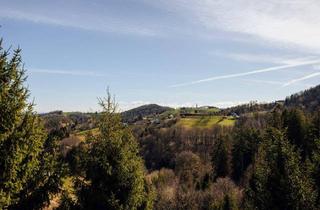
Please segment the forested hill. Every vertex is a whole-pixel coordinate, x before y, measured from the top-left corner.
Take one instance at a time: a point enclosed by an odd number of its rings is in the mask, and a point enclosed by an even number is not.
[[[281,101],[282,100],[269,103],[258,103],[255,101],[249,103],[236,106],[220,110],[224,114],[232,113],[243,114],[251,112],[258,112],[269,111],[273,109],[276,104],[283,104],[285,107],[290,108],[299,108],[306,111],[310,111],[312,112],[317,110],[320,106],[320,85],[317,86],[306,90],[305,90],[287,97],[285,100]]]
[[[161,106],[156,104],[147,104],[149,105],[145,105],[129,110],[122,113],[122,118],[124,122],[132,122],[137,120],[137,119],[152,115],[157,115],[169,110],[170,110],[173,108]]]
[[[310,111],[314,111],[318,109],[320,105],[320,85],[317,86],[301,92],[299,93],[294,94],[286,98],[285,102],[285,106],[290,107],[297,107]]]

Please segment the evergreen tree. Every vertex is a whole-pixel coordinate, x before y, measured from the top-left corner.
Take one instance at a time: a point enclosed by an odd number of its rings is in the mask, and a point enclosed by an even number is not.
[[[308,126],[307,124],[307,120],[304,114],[301,110],[297,109],[292,109],[292,110],[284,112],[283,115],[283,122],[284,122],[283,126],[287,131],[287,136],[289,141],[299,149],[301,150],[301,152],[303,159],[307,159],[305,158],[310,155],[310,150],[309,152],[310,147],[309,145],[310,143],[306,137],[307,135],[307,130]]]
[[[20,201],[16,204],[11,206],[10,208],[15,210],[19,209],[23,210],[30,209],[41,209],[45,204],[49,204],[50,201],[54,195],[58,195],[61,191],[61,188],[63,184],[62,179],[67,173],[66,166],[63,160],[62,154],[60,150],[59,139],[52,136],[47,138],[43,146],[43,149],[40,154],[39,160],[39,164],[38,168],[33,177],[28,183],[27,188],[21,191],[19,195]]]
[[[283,126],[283,115],[286,116],[286,114],[283,114],[287,112],[287,111],[282,105],[278,104],[277,103],[271,112],[268,117],[268,124],[272,127],[279,129],[281,129]]]
[[[79,208],[86,209],[106,209],[110,210],[125,209],[151,208],[152,203],[148,198],[148,194],[146,184],[144,180],[144,172],[143,161],[138,155],[138,145],[128,127],[125,127],[121,122],[120,115],[117,111],[117,107],[114,101],[108,92],[108,97],[100,103],[104,111],[100,114],[99,125],[100,133],[88,139],[85,147],[87,148],[83,157],[82,166],[84,173],[78,180],[78,194]]]
[[[268,129],[264,141],[259,149],[258,157],[254,166],[254,170],[253,175],[250,181],[250,185],[246,193],[247,208],[266,210],[269,209],[279,210],[288,209],[315,209],[315,194],[311,177],[304,170],[303,162],[302,164],[299,154],[289,142],[281,131],[274,129]]]
[[[254,129],[250,128],[240,128],[236,130],[235,129],[234,141],[232,151],[232,160],[231,160],[233,172],[232,170],[232,177],[234,181],[239,182],[244,173],[250,164],[252,164],[255,155],[258,149],[258,147],[260,140],[260,135],[258,131]]]
[[[23,85],[26,79],[21,59],[20,49],[15,50],[13,55],[10,60],[8,51],[2,49],[2,39],[0,42],[0,155],[0,209],[35,209],[40,208],[43,204],[48,203],[52,194],[58,191],[59,187],[58,181],[60,176],[55,173],[56,157],[51,155],[44,149],[53,148],[46,144],[46,135],[39,119],[33,110],[33,105],[27,102],[29,91]]]
[[[311,170],[312,176],[314,180],[316,186],[317,192],[317,205],[320,206],[320,139],[319,139],[315,141],[315,146],[312,157]]]
[[[312,117],[310,125],[307,127],[306,142],[307,142],[306,147],[306,154],[308,154],[308,158],[312,158],[312,154],[313,156],[314,152],[318,152],[318,144],[317,140],[320,139],[320,111],[317,112],[313,114],[315,115]]]
[[[218,137],[215,142],[213,147],[212,158],[212,164],[214,176],[213,175],[214,179],[215,179],[219,177],[227,177],[225,176],[229,175],[230,167],[229,155],[228,140],[228,136],[224,137],[220,136],[222,137]]]
[[[313,129],[314,133],[314,137],[319,138],[320,138],[320,108],[317,112],[315,117],[313,121],[313,125],[314,131]]]

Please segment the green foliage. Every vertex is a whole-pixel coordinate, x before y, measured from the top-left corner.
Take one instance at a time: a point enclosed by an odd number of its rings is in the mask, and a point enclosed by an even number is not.
[[[320,139],[319,139],[315,141],[315,147],[313,152],[312,159],[311,163],[309,163],[309,167],[311,168],[311,173],[315,183],[315,185],[317,192],[317,203],[319,206],[320,200]]]
[[[20,192],[20,202],[17,204],[12,206],[12,209],[38,209],[42,208],[44,204],[48,204],[54,195],[58,195],[60,193],[62,185],[62,178],[66,175],[67,171],[66,165],[62,159],[60,149],[58,142],[56,138],[49,138],[45,141],[44,148],[41,153],[39,158],[40,162],[38,169],[33,175],[33,179],[29,180],[27,188]]]
[[[77,183],[78,193],[79,208],[86,209],[127,209],[150,208],[151,202],[148,198],[148,189],[144,177],[144,172],[143,161],[138,155],[138,146],[129,129],[122,124],[120,117],[117,111],[115,102],[111,98],[109,93],[108,98],[100,101],[103,111],[100,116],[99,123],[99,128],[100,132],[87,140],[81,154],[82,161],[80,161],[82,166],[83,174],[79,174],[79,178]]]
[[[250,185],[246,193],[247,197],[247,208],[252,209],[287,209],[315,209],[315,194],[312,181],[310,178],[309,174],[304,171],[303,163],[301,162],[299,154],[290,143],[282,132],[274,128],[267,130],[264,140],[259,149],[258,157],[254,166],[254,170],[253,175],[250,181]]]
[[[232,178],[237,182],[239,182],[244,173],[247,169],[250,164],[252,164],[255,155],[258,149],[258,147],[260,140],[260,136],[259,131],[249,128],[237,128],[239,129],[235,130],[234,137],[234,142],[232,152]]]
[[[313,87],[302,92],[295,94],[291,95],[291,96],[286,98],[285,103],[286,106],[291,108],[294,107],[299,107],[311,112],[313,112],[319,109],[320,101],[320,85],[315,86],[317,87]]]
[[[287,129],[287,136],[289,140],[292,144],[297,146],[297,147],[302,149],[303,154],[304,158],[307,155],[303,153],[306,152],[307,147],[306,142],[307,144],[306,133],[307,129],[306,118],[304,114],[301,110],[297,109],[287,111],[283,112],[283,127]]]
[[[212,166],[214,175],[214,179],[215,179],[219,177],[226,177],[230,172],[230,162],[228,140],[228,136],[222,136],[217,138],[214,145],[213,144],[212,161]]]
[[[54,139],[47,139],[42,124],[33,110],[33,105],[27,102],[29,91],[22,85],[26,79],[24,75],[25,71],[21,65],[20,49],[15,50],[11,59],[8,58],[8,53],[1,48],[1,40],[0,42],[0,139],[0,209],[4,208],[13,209],[37,209],[48,203],[51,195],[59,191],[59,181],[62,169],[58,164],[58,157],[55,152],[57,148],[54,144]]]
[[[121,113],[122,119],[124,122],[128,122],[130,123],[140,120],[144,117],[155,115],[158,115],[165,112],[174,110],[172,108],[160,106],[156,104],[147,104],[149,105],[144,105]]]

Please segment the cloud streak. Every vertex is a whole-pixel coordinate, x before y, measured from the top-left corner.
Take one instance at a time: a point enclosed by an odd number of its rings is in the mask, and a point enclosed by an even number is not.
[[[138,20],[131,20],[120,16],[108,15],[110,13],[97,13],[96,10],[92,11],[88,7],[87,11],[82,11],[76,7],[74,8],[70,8],[67,6],[59,8],[59,12],[54,12],[56,5],[54,4],[49,4],[47,5],[38,5],[31,9],[26,6],[25,8],[18,8],[20,7],[12,8],[11,6],[7,6],[3,5],[0,9],[0,18],[13,19],[11,20],[27,21],[31,22],[36,23],[46,24],[56,26],[69,27],[82,30],[93,31],[108,33],[115,33],[136,35],[140,36],[149,37],[153,37],[160,36],[161,33],[149,24],[143,22]],[[52,9],[50,8],[52,5]]]
[[[297,67],[310,65],[320,63],[320,59],[313,59],[315,60],[311,60],[296,62],[292,64],[283,65],[266,68],[256,70],[245,72],[233,74],[229,74],[220,76],[216,76],[203,79],[190,82],[186,83],[176,84],[169,87],[177,87],[188,86],[202,83],[207,82],[218,80],[234,78],[247,76],[257,74],[268,72],[277,71],[285,69]]]
[[[47,74],[64,75],[81,76],[99,77],[105,77],[108,75],[104,74],[100,74],[95,72],[89,71],[79,71],[61,70],[43,69],[31,69],[27,72],[34,73]]]
[[[320,72],[316,72],[311,74],[295,79],[291,80],[288,82],[282,85],[282,87],[290,86],[291,85],[295,83],[309,79],[320,76]]]

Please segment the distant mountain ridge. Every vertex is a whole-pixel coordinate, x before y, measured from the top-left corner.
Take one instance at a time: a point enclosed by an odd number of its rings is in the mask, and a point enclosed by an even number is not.
[[[133,122],[147,116],[153,115],[157,115],[167,111],[172,110],[172,108],[158,105],[156,104],[147,104],[149,105],[145,105],[125,111],[121,113],[122,116],[122,120],[125,122]]]

